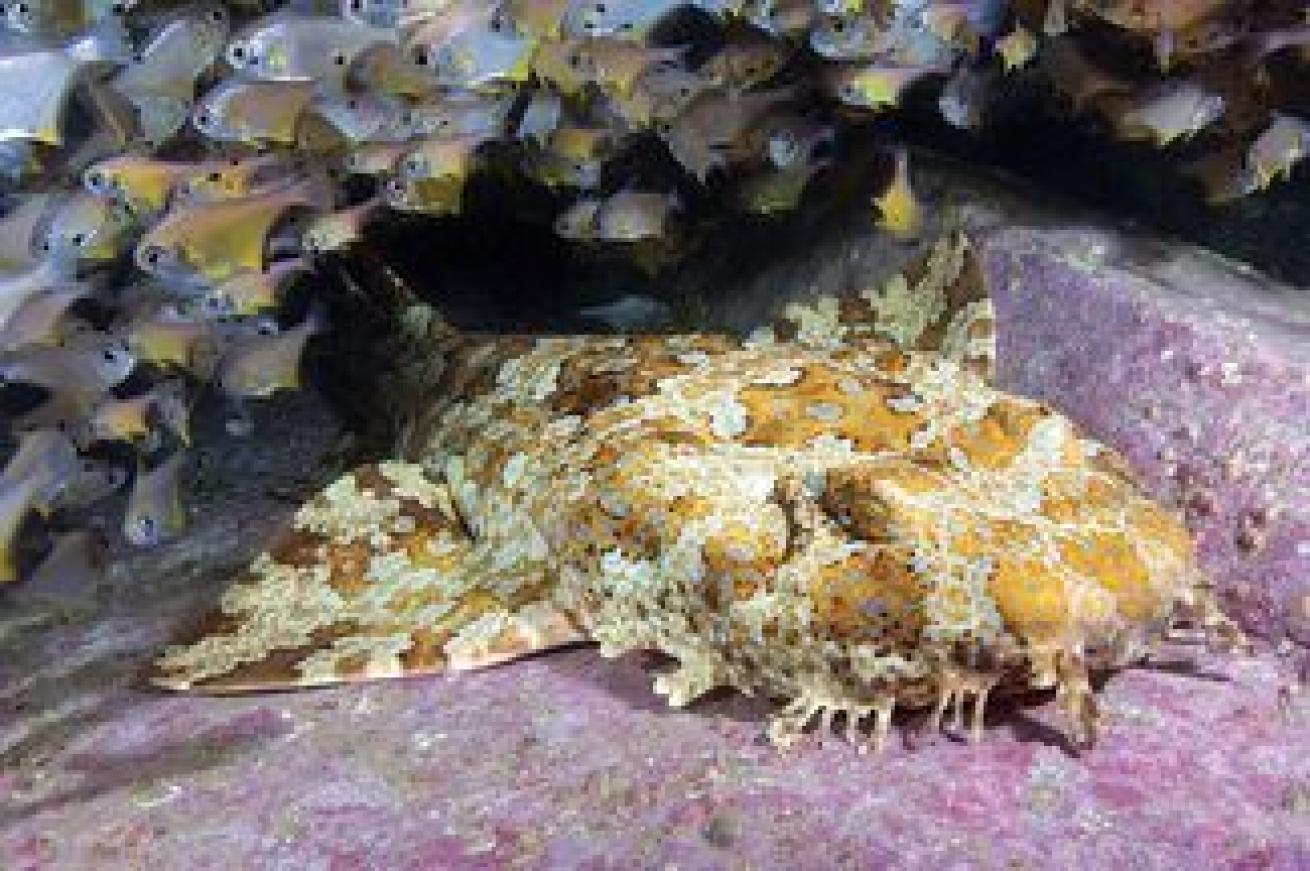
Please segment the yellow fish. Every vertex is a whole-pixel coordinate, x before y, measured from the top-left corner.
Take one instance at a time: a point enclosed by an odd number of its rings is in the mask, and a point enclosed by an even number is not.
[[[767,81],[779,72],[790,56],[789,50],[785,43],[769,39],[753,28],[733,29],[726,44],[703,65],[701,71],[711,83],[736,91],[749,90]]]
[[[539,79],[552,85],[562,96],[571,97],[581,93],[590,81],[581,50],[582,40],[550,40],[540,44],[534,53],[531,62],[532,70]]]
[[[124,538],[137,547],[152,547],[184,531],[187,521],[187,514],[181,497],[181,479],[186,459],[185,451],[179,450],[151,470],[138,457],[137,472],[129,498],[123,526]]]
[[[83,172],[83,184],[88,191],[99,196],[115,199],[136,214],[142,216],[154,216],[166,207],[170,195],[177,185],[197,172],[203,172],[203,168],[196,163],[166,161],[142,155],[121,155],[96,162]]]
[[[557,40],[561,35],[563,18],[574,0],[506,0],[505,9],[518,32],[539,40],[546,39]]]
[[[736,201],[746,211],[767,216],[777,215],[795,209],[803,197],[804,192],[812,178],[828,164],[824,160],[811,163],[799,163],[780,169],[768,169],[743,181],[736,190]]]
[[[455,138],[431,137],[411,145],[397,165],[398,175],[408,181],[427,179],[465,179],[477,165],[477,150],[484,140],[478,136],[464,136]]]
[[[1009,72],[1027,65],[1035,55],[1037,48],[1037,41],[1035,36],[1028,30],[1021,25],[1016,25],[1015,29],[1000,39],[995,44],[995,49],[1000,56],[1005,70]]]
[[[202,305],[208,315],[215,317],[249,316],[276,309],[279,304],[283,289],[295,277],[310,271],[312,267],[308,260],[301,258],[279,260],[260,271],[241,271],[220,283],[206,293]]]
[[[32,480],[23,480],[0,491],[0,583],[12,583],[20,580],[20,569],[17,552],[18,538],[25,522],[33,509],[33,498],[36,486]]]
[[[351,150],[345,161],[345,167],[348,172],[360,175],[376,176],[391,172],[410,147],[408,143],[373,142],[368,143]]]
[[[625,97],[631,95],[635,82],[649,69],[681,66],[687,47],[655,48],[631,42],[606,39],[588,39],[579,44],[577,50],[580,70],[589,80],[594,82],[607,92]]]
[[[461,212],[465,179],[458,177],[406,179],[401,177],[395,177],[388,180],[384,189],[384,198],[389,206],[400,211],[419,213],[434,216],[456,215]]]
[[[184,380],[175,378],[156,385],[147,392],[123,399],[111,397],[100,403],[93,411],[87,422],[87,435],[91,441],[123,441],[135,444],[144,443],[157,446],[160,427],[164,427],[175,434],[184,444],[189,444],[190,432]]]
[[[921,206],[911,187],[908,152],[899,148],[896,152],[892,179],[887,189],[874,200],[878,213],[878,225],[896,238],[908,241],[918,237],[922,223]]]
[[[181,279],[198,276],[210,281],[220,281],[243,269],[259,271],[264,268],[266,242],[271,231],[288,212],[297,209],[321,209],[327,206],[328,194],[317,180],[311,179],[245,198],[182,206],[169,211],[137,244],[135,260],[139,268],[162,279]]]
[[[220,352],[220,342],[212,323],[203,320],[191,321],[165,315],[156,316],[138,321],[129,327],[126,336],[127,345],[139,359],[161,366],[186,370],[203,380],[211,375]]]
[[[898,105],[904,90],[913,83],[926,76],[941,73],[939,68],[928,66],[899,66],[879,64],[839,68],[831,77],[830,81],[838,99],[845,104],[864,108],[881,109]]]
[[[614,154],[617,144],[615,132],[607,127],[585,127],[573,125],[564,125],[554,130],[549,139],[549,149],[566,160],[579,161],[602,160]]]
[[[191,204],[241,198],[289,180],[301,167],[301,162],[284,154],[270,153],[245,157],[235,157],[225,160],[208,161],[195,165],[195,171],[180,181],[172,194],[178,203]]]

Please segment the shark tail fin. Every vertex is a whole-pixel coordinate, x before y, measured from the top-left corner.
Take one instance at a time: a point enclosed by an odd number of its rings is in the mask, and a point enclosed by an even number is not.
[[[469,536],[444,485],[430,481],[418,465],[385,462],[363,465],[337,479],[300,508],[290,529],[225,594],[217,612],[208,616],[185,643],[168,647],[155,664],[151,681],[165,689],[220,694],[275,690],[482,668],[584,639],[572,619],[552,604],[549,577],[541,565],[503,566]]]

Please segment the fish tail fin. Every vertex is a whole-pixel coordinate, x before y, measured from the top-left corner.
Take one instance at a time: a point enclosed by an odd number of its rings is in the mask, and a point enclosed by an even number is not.
[[[583,639],[572,619],[552,603],[552,584],[542,565],[506,566],[469,536],[444,485],[430,481],[418,465],[386,461],[361,466],[327,486],[299,511],[292,526],[276,545],[255,560],[244,577],[227,591],[217,612],[204,621],[190,642],[168,648],[158,660],[151,678],[156,685],[173,690],[223,694],[322,685],[482,668]]]

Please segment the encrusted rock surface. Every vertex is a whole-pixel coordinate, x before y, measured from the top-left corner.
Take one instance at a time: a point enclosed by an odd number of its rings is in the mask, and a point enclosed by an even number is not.
[[[1211,656],[1191,647],[1169,648],[1146,665],[1111,677],[1102,693],[1107,729],[1097,747],[1079,755],[1060,739],[1055,704],[1043,695],[992,707],[983,744],[915,741],[916,716],[898,719],[893,744],[879,757],[861,756],[838,740],[779,753],[761,740],[766,703],[728,694],[673,712],[650,689],[650,674],[665,665],[637,655],[610,662],[584,647],[467,675],[245,698],[167,697],[142,688],[137,672],[182,623],[214,603],[224,581],[319,482],[332,431],[321,406],[304,396],[279,399],[261,413],[254,441],[224,441],[211,420],[203,486],[192,494],[198,520],[188,537],[157,552],[128,555],[97,590],[9,590],[0,615],[0,868],[213,867],[363,868],[662,867],[1304,868],[1310,865],[1310,700],[1287,661],[1265,647],[1254,657]],[[1296,597],[1307,593],[1306,496],[1310,323],[1303,297],[1269,291],[1255,278],[1205,259],[1078,222],[996,220],[996,210],[964,206],[999,309],[1003,384],[1050,400],[1128,453],[1159,494],[1182,497],[1218,585],[1238,595],[1239,617],[1275,638],[1294,627]],[[853,264],[881,243],[827,232],[810,265],[790,265],[784,280],[835,290],[864,279]],[[1265,505],[1264,530],[1257,532],[1247,511]],[[749,294],[742,294],[736,316],[749,318]]]

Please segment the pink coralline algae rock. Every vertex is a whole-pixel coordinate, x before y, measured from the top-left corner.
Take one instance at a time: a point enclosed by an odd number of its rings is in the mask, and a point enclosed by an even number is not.
[[[1125,454],[1157,497],[1181,506],[1204,567],[1214,580],[1229,613],[1250,631],[1270,639],[1310,644],[1310,292],[1280,286],[1239,266],[1198,251],[1133,238],[1124,233],[1088,225],[1045,227],[998,224],[976,236],[998,323],[998,380],[1001,387],[1048,401]]]

